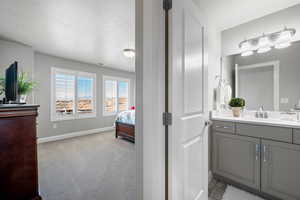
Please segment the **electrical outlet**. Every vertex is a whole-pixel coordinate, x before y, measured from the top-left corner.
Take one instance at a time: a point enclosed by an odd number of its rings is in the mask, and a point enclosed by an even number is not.
[[[288,104],[289,100],[289,99],[285,97],[286,98],[281,98],[280,101],[281,104]]]

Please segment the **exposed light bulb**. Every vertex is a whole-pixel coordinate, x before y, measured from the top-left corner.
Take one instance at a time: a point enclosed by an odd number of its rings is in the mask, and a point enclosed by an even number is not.
[[[275,48],[278,49],[282,49],[290,46],[291,44],[291,42],[292,34],[290,30],[285,30],[281,32],[278,39],[276,41]]]
[[[241,47],[240,47],[242,54],[241,52],[241,56],[248,56],[253,55],[252,45],[251,45],[249,41],[244,41],[241,45]]]
[[[258,47],[257,53],[264,53],[270,51],[271,49],[272,44],[271,43],[268,37],[266,36],[262,36],[259,40],[258,45],[259,49]]]
[[[123,52],[124,56],[128,58],[131,58],[135,57],[135,50],[133,49],[124,49]]]

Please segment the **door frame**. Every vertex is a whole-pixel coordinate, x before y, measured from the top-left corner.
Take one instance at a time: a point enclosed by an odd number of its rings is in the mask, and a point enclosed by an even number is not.
[[[136,35],[135,39],[136,43],[136,108],[136,137],[137,177],[137,200],[165,200],[165,153],[164,127],[162,121],[162,114],[164,111],[164,100],[165,96],[164,83],[164,15],[162,0],[135,0],[136,18]]]

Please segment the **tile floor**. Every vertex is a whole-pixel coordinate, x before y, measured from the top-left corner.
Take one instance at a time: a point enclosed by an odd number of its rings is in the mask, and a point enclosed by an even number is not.
[[[214,179],[213,178],[209,184],[208,191],[209,189],[209,200],[222,200],[224,194],[227,187],[227,184],[224,183],[218,180]]]

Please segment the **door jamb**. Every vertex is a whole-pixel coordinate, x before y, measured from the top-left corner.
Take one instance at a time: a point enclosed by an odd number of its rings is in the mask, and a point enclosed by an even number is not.
[[[165,182],[165,154],[164,127],[162,121],[162,114],[164,111],[164,93],[165,95],[164,81],[164,14],[161,0],[136,0],[136,78],[136,137],[137,159],[137,200],[164,200],[165,196],[164,184]]]

